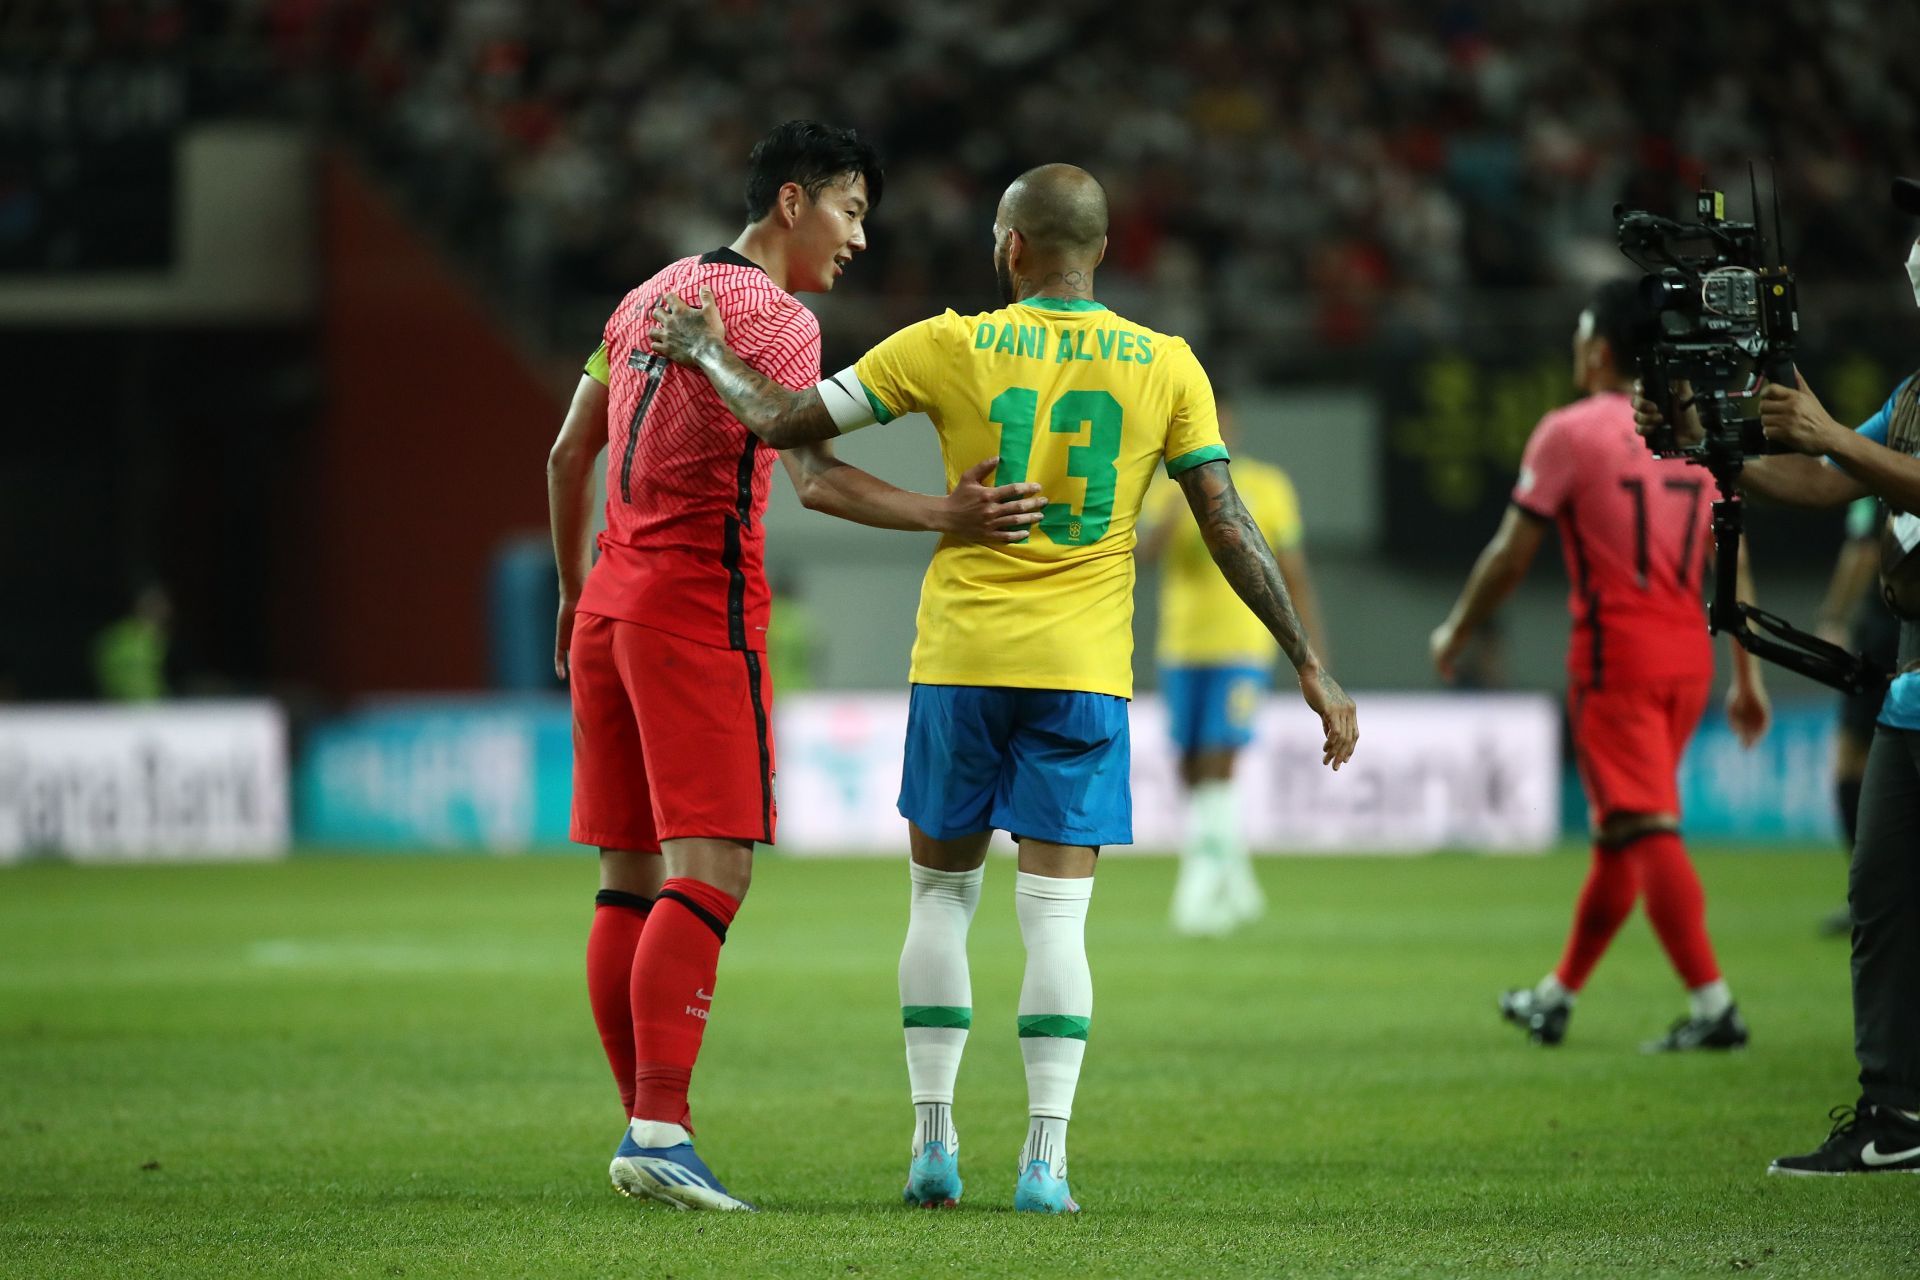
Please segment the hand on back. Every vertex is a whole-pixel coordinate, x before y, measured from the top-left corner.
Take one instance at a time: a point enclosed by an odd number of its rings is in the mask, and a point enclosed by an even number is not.
[[[1039,483],[1023,482],[993,486],[988,481],[1002,459],[997,456],[986,458],[966,471],[950,494],[942,502],[948,523],[942,528],[945,533],[967,541],[982,543],[1016,543],[1028,541],[1030,526],[1040,523],[1048,499],[1042,496]]]
[[[691,305],[671,292],[659,299],[650,311],[649,343],[653,352],[677,363],[685,365],[697,364],[701,351],[709,345],[724,345],[726,338],[725,326],[711,288],[703,287],[699,291],[699,303]]]

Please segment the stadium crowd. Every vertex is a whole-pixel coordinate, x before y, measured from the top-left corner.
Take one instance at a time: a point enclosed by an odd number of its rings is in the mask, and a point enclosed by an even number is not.
[[[1738,191],[1749,159],[1777,157],[1795,265],[1811,275],[1877,271],[1885,173],[1920,170],[1920,8],[1862,0],[1785,0],[1765,12],[1616,0],[1373,0],[1318,6],[910,0],[792,6],[765,0],[223,0],[99,0],[85,7],[23,5],[4,33],[17,52],[49,42],[67,57],[175,51],[233,66],[253,54],[272,68],[274,82],[343,123],[413,202],[537,328],[559,338],[664,259],[737,230],[735,170],[771,120],[806,115],[855,125],[879,140],[891,166],[887,207],[854,284],[905,310],[870,318],[877,332],[939,300],[982,293],[992,198],[1014,172],[1059,157],[1094,163],[1116,202],[1108,278],[1118,306],[1148,298],[1162,326],[1201,337],[1355,346],[1375,336],[1384,301],[1444,303],[1453,290],[1583,286],[1620,268],[1607,211],[1622,198],[1667,209],[1704,175]]]

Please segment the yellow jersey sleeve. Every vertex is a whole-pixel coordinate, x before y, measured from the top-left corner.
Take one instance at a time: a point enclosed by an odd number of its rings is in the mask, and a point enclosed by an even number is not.
[[[1205,463],[1230,457],[1221,437],[1214,394],[1206,373],[1188,346],[1182,341],[1169,352],[1175,380],[1174,408],[1163,453],[1167,475],[1172,477]]]
[[[1297,490],[1285,472],[1276,469],[1271,473],[1267,520],[1263,531],[1274,550],[1289,550],[1297,548],[1303,542],[1303,524],[1300,513]]]
[[[583,372],[606,387],[610,382],[610,374],[607,348],[604,340],[589,357],[585,363]]]
[[[854,365],[854,372],[878,422],[884,424],[908,413],[921,412],[938,403],[954,360],[949,353],[951,335],[957,331],[958,317],[951,311],[896,331],[862,356]]]

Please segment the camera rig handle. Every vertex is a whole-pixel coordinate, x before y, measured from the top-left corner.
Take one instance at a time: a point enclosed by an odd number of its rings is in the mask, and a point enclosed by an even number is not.
[[[1892,674],[1864,657],[1797,628],[1779,617],[1737,599],[1738,557],[1744,522],[1744,505],[1735,492],[1738,467],[1728,473],[1714,472],[1722,496],[1712,507],[1712,524],[1716,554],[1715,591],[1709,607],[1709,633],[1727,633],[1753,655],[1851,695],[1886,690]]]

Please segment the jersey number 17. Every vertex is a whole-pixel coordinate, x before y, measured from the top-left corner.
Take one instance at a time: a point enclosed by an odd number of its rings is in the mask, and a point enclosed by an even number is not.
[[[1669,493],[1683,494],[1687,509],[1687,516],[1676,568],[1676,578],[1683,587],[1691,572],[1698,525],[1698,507],[1703,481],[1696,478],[1687,479],[1669,478],[1662,481],[1662,488]],[[1638,584],[1643,590],[1649,585],[1650,559],[1648,524],[1648,497],[1645,483],[1640,477],[1625,477],[1618,483],[1631,495],[1635,518],[1635,562]]]

